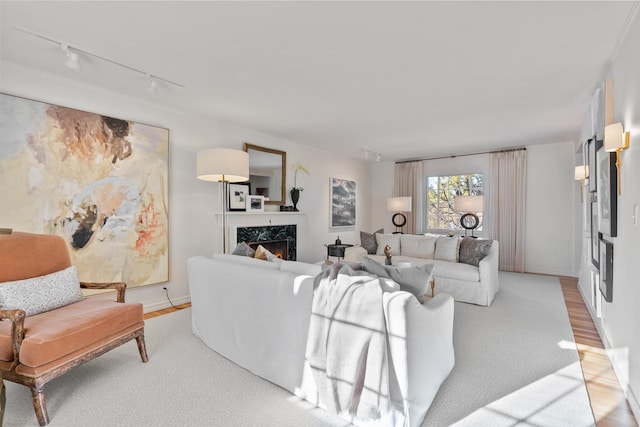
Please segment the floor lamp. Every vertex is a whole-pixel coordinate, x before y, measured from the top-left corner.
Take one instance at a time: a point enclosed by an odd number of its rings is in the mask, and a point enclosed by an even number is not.
[[[216,181],[222,183],[222,217],[223,239],[223,253],[227,253],[227,238],[226,234],[227,224],[226,218],[227,214],[228,194],[228,183],[239,182],[243,182],[249,180],[249,156],[247,152],[239,150],[223,148],[211,148],[198,151],[196,161],[197,178],[206,181]]]

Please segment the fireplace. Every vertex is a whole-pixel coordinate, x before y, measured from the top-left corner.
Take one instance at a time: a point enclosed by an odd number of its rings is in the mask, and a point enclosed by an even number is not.
[[[254,249],[261,245],[270,252],[279,257],[285,260],[296,260],[296,246],[297,234],[296,225],[282,225],[278,226],[237,227],[237,243],[245,242]]]

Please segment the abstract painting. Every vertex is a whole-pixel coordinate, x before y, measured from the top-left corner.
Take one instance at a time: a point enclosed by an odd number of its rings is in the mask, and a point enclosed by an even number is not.
[[[130,287],[168,281],[168,130],[125,120],[44,103],[0,93],[0,192],[2,199],[0,206],[0,225],[19,231],[59,235],[67,242],[73,265],[77,267],[81,281],[106,282],[123,281]]]
[[[331,221],[330,228],[351,227],[355,226],[356,220],[356,182],[344,179],[331,178]]]
[[[617,237],[617,201],[616,158],[616,154],[605,151],[604,148],[600,148],[597,153],[597,182],[598,224],[598,231],[606,236],[613,237]]]

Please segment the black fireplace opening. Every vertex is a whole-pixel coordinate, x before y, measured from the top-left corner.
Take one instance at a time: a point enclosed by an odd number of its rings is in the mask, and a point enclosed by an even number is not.
[[[296,244],[297,236],[296,225],[283,225],[279,226],[237,227],[237,243],[245,242],[254,249],[261,245],[270,252],[284,260],[290,260],[294,261],[297,259],[296,252]]]

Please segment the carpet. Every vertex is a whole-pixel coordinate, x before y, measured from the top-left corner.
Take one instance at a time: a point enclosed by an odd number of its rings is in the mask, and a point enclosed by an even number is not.
[[[288,427],[345,426],[345,421],[315,408],[280,388],[256,376],[218,355],[191,334],[190,308],[147,320],[145,337],[150,360],[147,364],[141,363],[135,342],[128,343],[48,383],[45,387],[51,427],[122,426],[276,426]],[[422,427],[455,425],[466,426],[591,426],[593,420],[558,279],[544,276],[500,273],[501,288],[492,307],[488,308],[461,303],[455,303],[454,345],[456,350],[456,366],[440,390]],[[29,389],[6,381],[7,402],[4,427],[37,426]]]

